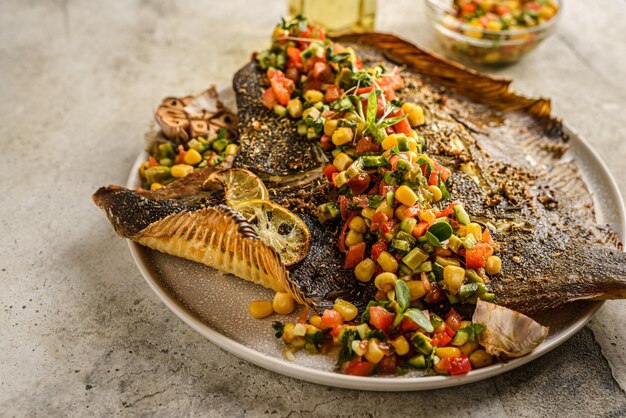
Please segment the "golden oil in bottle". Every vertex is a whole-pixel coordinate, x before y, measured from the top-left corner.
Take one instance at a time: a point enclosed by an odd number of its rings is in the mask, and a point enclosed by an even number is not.
[[[301,14],[310,20],[320,24],[326,29],[328,34],[332,36],[345,33],[354,32],[364,32],[373,31],[374,27],[376,11],[376,0],[288,0],[288,16],[293,17]]]

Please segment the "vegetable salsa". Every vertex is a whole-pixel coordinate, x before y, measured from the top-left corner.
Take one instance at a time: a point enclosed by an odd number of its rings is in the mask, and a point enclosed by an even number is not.
[[[338,198],[318,206],[319,223],[341,223],[341,231],[336,244],[345,255],[345,267],[354,270],[355,281],[374,284],[378,292],[358,321],[359,311],[351,303],[338,299],[334,307],[299,323],[275,324],[278,334],[291,349],[303,348],[312,352],[327,352],[334,344],[340,347],[338,367],[346,373],[355,375],[396,374],[409,367],[424,369],[444,374],[459,374],[490,363],[492,358],[478,346],[477,337],[482,331],[481,326],[464,320],[453,308],[443,318],[428,310],[429,306],[494,300],[488,289],[489,275],[500,272],[501,262],[489,229],[471,220],[461,201],[450,201],[451,172],[426,152],[426,141],[420,130],[428,124],[428,114],[420,104],[399,101],[396,92],[405,86],[399,69],[380,65],[366,68],[353,50],[327,39],[322,29],[298,17],[279,24],[273,34],[271,48],[257,56],[258,63],[266,72],[270,87],[263,93],[263,103],[279,116],[297,120],[299,135],[320,143],[332,161],[324,170],[327,179],[336,188]]]

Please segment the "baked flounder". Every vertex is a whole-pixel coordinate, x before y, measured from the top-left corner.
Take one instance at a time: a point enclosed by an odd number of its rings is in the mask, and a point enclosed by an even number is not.
[[[617,236],[609,227],[596,225],[592,198],[575,165],[563,157],[569,146],[560,121],[550,117],[550,102],[545,99],[530,99],[511,92],[508,81],[487,77],[432,55],[392,35],[374,34],[340,36],[336,41],[354,49],[367,68],[380,62],[388,67],[401,66],[405,87],[397,93],[401,100],[420,104],[427,112],[427,123],[416,130],[427,139],[427,152],[453,171],[449,201],[462,201],[472,218],[490,226],[501,249],[502,269],[487,285],[496,295],[495,303],[527,313],[550,309],[575,300],[618,298],[626,298],[626,259]],[[297,135],[295,123],[286,118],[279,118],[260,104],[261,93],[267,86],[263,84],[263,73],[253,61],[240,70],[234,81],[241,121],[242,152],[235,162],[257,172],[281,176],[282,181],[290,182],[292,174],[301,179],[314,174],[319,163],[316,141],[308,142]],[[312,305],[329,306],[338,294],[361,306],[371,297],[373,285],[359,284],[341,268],[342,255],[332,251],[339,232],[333,227],[323,226],[313,220],[314,206],[297,204],[314,237],[322,237],[325,254],[324,262],[337,267],[328,272],[317,270],[317,263],[295,269],[291,275]],[[306,194],[317,194],[314,188],[285,197],[285,201],[307,200]],[[307,147],[304,155],[299,147]],[[297,161],[290,169],[289,161]]]

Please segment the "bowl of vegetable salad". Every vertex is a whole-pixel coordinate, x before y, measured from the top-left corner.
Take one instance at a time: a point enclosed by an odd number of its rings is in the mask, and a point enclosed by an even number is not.
[[[562,10],[562,1],[553,0],[426,0],[426,12],[441,45],[446,53],[453,58],[472,64],[489,65],[498,65],[515,63],[535,48],[548,36],[553,32]]]

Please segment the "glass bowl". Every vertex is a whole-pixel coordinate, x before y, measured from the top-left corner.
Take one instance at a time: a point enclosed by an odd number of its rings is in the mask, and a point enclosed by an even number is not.
[[[446,54],[452,58],[469,63],[484,65],[504,65],[514,63],[536,47],[543,40],[552,33],[562,12],[563,2],[559,0],[557,13],[549,20],[536,26],[520,29],[496,31],[478,28],[469,25],[458,20],[453,16],[447,13],[440,5],[448,6],[452,3],[445,0],[425,0],[427,16]]]

